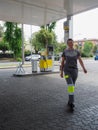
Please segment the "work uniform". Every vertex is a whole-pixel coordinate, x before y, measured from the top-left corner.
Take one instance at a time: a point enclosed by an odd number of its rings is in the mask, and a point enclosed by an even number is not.
[[[77,60],[80,55],[80,52],[78,50],[72,49],[65,49],[62,55],[62,57],[64,57],[65,58],[64,69],[65,78],[68,86],[67,87],[69,88],[67,88],[69,96],[69,100],[68,103],[71,104],[69,103],[74,103],[74,94],[75,84],[78,74]]]

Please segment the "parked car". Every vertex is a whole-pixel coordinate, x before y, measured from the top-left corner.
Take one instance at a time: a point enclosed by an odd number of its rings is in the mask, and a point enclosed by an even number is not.
[[[97,60],[98,60],[98,55],[95,55],[94,59]]]
[[[33,54],[25,57],[25,61],[38,60],[42,57],[38,54]]]
[[[97,50],[94,57],[94,60],[98,60],[98,50]]]

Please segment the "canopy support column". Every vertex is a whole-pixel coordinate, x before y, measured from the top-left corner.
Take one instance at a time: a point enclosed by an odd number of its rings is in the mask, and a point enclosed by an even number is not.
[[[67,39],[70,38],[74,39],[73,38],[73,17],[71,16],[67,16],[67,21],[64,22],[64,42],[67,43]]]
[[[24,27],[22,23],[22,66],[24,63]]]

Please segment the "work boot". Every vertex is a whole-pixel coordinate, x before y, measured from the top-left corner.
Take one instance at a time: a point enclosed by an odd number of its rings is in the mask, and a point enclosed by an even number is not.
[[[74,103],[71,103],[70,106],[71,110],[72,109],[75,107]]]
[[[68,104],[67,105],[73,110],[75,106],[74,103],[72,103],[68,101]]]
[[[70,102],[68,101],[67,105],[70,106]]]

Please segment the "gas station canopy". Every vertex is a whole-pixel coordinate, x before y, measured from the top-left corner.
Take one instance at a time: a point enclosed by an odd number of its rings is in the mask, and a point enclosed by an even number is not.
[[[84,11],[85,11],[98,7],[98,0],[0,0],[0,20],[14,22],[23,23],[23,24],[40,25],[38,26],[42,25],[47,24],[51,22],[59,20],[68,17],[66,16],[71,16],[75,14],[80,13]]]

